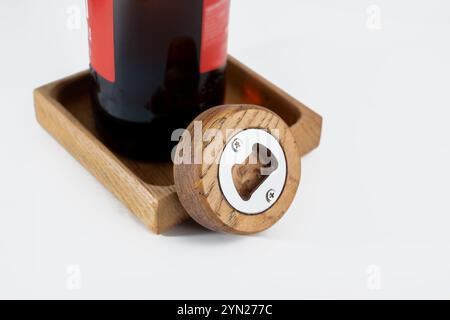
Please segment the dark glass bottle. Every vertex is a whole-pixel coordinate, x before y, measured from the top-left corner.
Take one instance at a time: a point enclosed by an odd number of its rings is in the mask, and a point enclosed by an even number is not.
[[[224,73],[226,64],[227,50],[228,20],[230,0],[88,0],[88,13],[92,83],[92,92],[97,129],[104,142],[116,151],[135,158],[158,160],[170,159],[170,153],[176,142],[171,141],[172,132],[177,129],[184,128],[203,110],[223,103],[225,87]]]

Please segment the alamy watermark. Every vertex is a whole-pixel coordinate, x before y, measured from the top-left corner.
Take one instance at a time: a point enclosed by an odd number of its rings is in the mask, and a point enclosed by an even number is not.
[[[80,266],[76,265],[71,265],[66,268],[66,289],[70,291],[74,291],[81,290],[81,284],[82,286],[81,279],[81,270]]]
[[[371,4],[373,5],[368,6],[366,10],[367,18],[366,23],[366,27],[370,30],[374,31],[378,31],[382,29],[382,11],[380,6],[375,4]]]
[[[82,17],[82,10],[80,6],[78,5],[71,5],[66,8],[66,16],[67,14],[66,23],[66,28],[71,31],[76,30],[80,30],[82,27],[82,22],[83,24]]]
[[[371,265],[367,267],[366,272],[367,277],[366,280],[366,286],[368,290],[373,291],[378,291],[382,289],[382,270],[380,266],[376,265]]]
[[[222,151],[228,143],[232,143],[233,149],[237,149],[244,145],[255,147],[250,154],[246,164],[261,164],[268,173],[274,170],[269,166],[274,165],[271,154],[271,140],[266,140],[263,147],[258,147],[251,141],[236,141],[232,138],[243,130],[237,129],[210,129],[203,131],[203,125],[202,121],[194,121],[192,130],[181,129],[175,130],[172,134],[172,141],[179,142],[172,152],[172,160],[174,164],[205,164],[207,165],[218,164],[222,161],[233,161],[236,159],[221,159]],[[266,130],[279,142],[280,131],[279,129]],[[262,140],[252,136],[250,140]],[[258,138],[264,137],[262,135]]]

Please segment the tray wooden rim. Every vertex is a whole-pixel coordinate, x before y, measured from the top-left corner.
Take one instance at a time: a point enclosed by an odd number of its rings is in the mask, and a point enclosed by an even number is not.
[[[34,90],[34,98],[36,117],[41,126],[47,131],[89,171],[139,218],[142,222],[156,234],[162,234],[189,217],[178,200],[174,184],[166,186],[148,184],[136,175],[132,171],[125,163],[110,150],[68,110],[56,99],[67,85],[88,76],[89,71],[83,71],[68,77],[49,83]],[[320,143],[322,124],[322,117],[318,114],[232,57],[230,55],[228,64],[231,72],[239,72],[254,80],[264,90],[270,91],[272,95],[284,100],[298,108],[300,115],[297,120],[291,127],[295,137],[302,137],[295,140],[302,156],[315,149]]]

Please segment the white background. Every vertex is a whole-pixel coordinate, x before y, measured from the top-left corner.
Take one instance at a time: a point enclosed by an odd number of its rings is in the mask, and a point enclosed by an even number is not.
[[[88,53],[83,0],[1,0],[0,10],[0,298],[294,298],[450,298],[450,37],[449,0],[410,1],[402,0],[233,0],[229,52],[324,116],[323,140],[319,148],[303,160],[303,180],[295,203],[282,221],[270,230],[256,236],[240,237],[217,234],[188,223],[162,236],[153,235],[38,125],[34,119],[32,89],[88,67]]]

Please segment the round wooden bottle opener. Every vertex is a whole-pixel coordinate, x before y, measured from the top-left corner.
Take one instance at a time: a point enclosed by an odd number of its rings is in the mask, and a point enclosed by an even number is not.
[[[209,109],[196,118],[182,135],[173,157],[175,186],[181,203],[191,217],[206,228],[216,231],[240,234],[250,234],[260,232],[274,225],[284,214],[292,203],[299,185],[301,168],[299,154],[295,140],[288,126],[278,115],[267,109],[252,105],[226,105]]]

